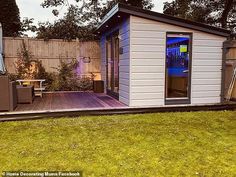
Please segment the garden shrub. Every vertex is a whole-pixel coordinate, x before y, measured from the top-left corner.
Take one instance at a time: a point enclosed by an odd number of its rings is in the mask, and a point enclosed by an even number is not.
[[[25,79],[30,79],[34,78],[35,72],[35,67],[34,67],[35,62],[36,61],[32,60],[32,56],[31,52],[27,50],[25,43],[23,42],[21,47],[17,54],[18,56],[18,58],[16,62],[15,61],[16,70],[18,77],[18,78]]]
[[[85,91],[92,90],[93,88],[93,82],[94,76],[92,73],[90,77],[88,76],[80,77],[76,72],[77,67],[78,69],[79,63],[77,60],[73,59],[71,60],[60,60],[60,64],[59,67],[55,68],[58,72],[58,74],[53,76],[56,78],[54,80],[53,78],[53,83],[51,85],[51,89],[55,91],[57,90],[62,91]]]
[[[47,80],[45,82],[46,90],[52,84],[53,80],[52,74],[47,72],[43,66],[41,61],[32,59],[33,57],[32,53],[28,50],[24,42],[23,42],[21,47],[19,51],[18,52],[18,58],[16,62],[15,63],[16,73],[18,74],[9,74],[9,76],[11,80],[24,79],[43,79]]]
[[[58,68],[54,68],[58,71],[58,80],[59,90],[68,91],[72,91],[74,87],[75,82],[74,77],[75,77],[74,75],[76,74],[75,71],[79,64],[77,60],[73,59],[70,61],[68,61],[60,60],[60,64]]]
[[[81,77],[76,73],[76,69],[78,68],[79,64],[79,63],[76,59],[66,60],[60,60],[60,65],[54,69],[58,70],[57,71],[52,73],[47,72],[43,66],[41,61],[37,60],[32,60],[33,56],[29,50],[26,47],[25,43],[23,42],[22,46],[19,52],[18,53],[18,58],[16,62],[15,61],[16,71],[17,74],[9,74],[9,76],[11,80],[23,79],[43,79],[47,80],[44,83],[46,87],[46,90],[51,91],[85,91],[92,90],[93,86],[93,82],[94,76],[91,72],[91,76]]]

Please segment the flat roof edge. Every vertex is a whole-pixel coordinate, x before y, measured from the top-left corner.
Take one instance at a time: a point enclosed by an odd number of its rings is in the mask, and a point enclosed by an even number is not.
[[[197,22],[176,17],[152,11],[141,9],[127,5],[120,3],[117,4],[111,9],[104,18],[101,23],[96,30],[97,31],[113,16],[117,13],[119,12],[124,13],[130,15],[137,16],[143,18],[161,22],[173,25],[187,28],[212,34],[219,35],[217,36],[229,37],[231,33],[232,32],[226,29],[216,27],[202,23]]]
[[[176,17],[163,14],[160,13],[137,8],[122,4],[119,4],[119,11],[125,13],[135,16],[157,21],[166,23],[174,25],[183,27],[197,30],[205,32],[222,36],[226,37],[230,36],[231,33],[232,32],[226,29],[216,27],[202,23],[197,22]],[[152,13],[154,14],[149,14]]]
[[[102,20],[100,25],[96,28],[96,31],[98,31],[111,17],[119,11],[119,4],[116,5],[106,14]]]

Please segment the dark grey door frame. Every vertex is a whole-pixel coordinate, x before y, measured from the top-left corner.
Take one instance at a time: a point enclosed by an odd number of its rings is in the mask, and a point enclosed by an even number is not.
[[[166,36],[165,53],[165,105],[185,104],[191,104],[191,90],[192,70],[192,49],[193,37],[193,33],[191,32],[166,32]],[[186,99],[182,98],[167,99],[166,95],[167,95],[166,89],[167,85],[166,80],[167,82],[167,76],[168,78],[167,71],[166,63],[167,57],[166,59],[167,51],[167,38],[169,34],[176,34],[176,35],[180,34],[185,35],[189,35],[190,39],[189,40],[190,45],[189,48],[190,50],[189,55],[189,59],[188,66],[189,70],[188,75],[189,73],[188,80],[188,90],[187,97]]]

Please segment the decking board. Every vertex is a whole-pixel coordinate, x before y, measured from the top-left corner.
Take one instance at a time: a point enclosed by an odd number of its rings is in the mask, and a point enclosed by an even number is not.
[[[109,108],[126,107],[126,106],[117,100],[105,94],[98,94],[90,92],[74,92],[70,93],[45,93],[42,98],[38,97],[37,96],[32,104],[18,104],[17,108],[14,110],[15,112],[28,111],[33,111],[52,110],[75,109],[80,109],[85,108],[83,109],[96,108]]]

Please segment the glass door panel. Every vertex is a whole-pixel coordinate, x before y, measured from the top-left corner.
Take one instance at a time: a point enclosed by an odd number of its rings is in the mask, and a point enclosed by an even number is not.
[[[111,39],[108,39],[106,45],[107,61],[107,89],[111,90],[112,86],[112,69],[113,71],[112,64],[113,66],[111,51]]]
[[[112,95],[117,96],[118,96],[119,90],[119,40],[118,33],[115,33],[107,38],[106,46],[107,62],[107,70],[107,92]]]
[[[118,93],[119,91],[119,40],[118,36],[114,36],[113,43],[114,41],[114,92]]]
[[[190,59],[191,49],[191,37],[190,35],[176,34],[167,34],[166,51],[166,99],[189,99],[190,95],[190,82],[189,84],[190,78],[190,63],[191,57]]]

